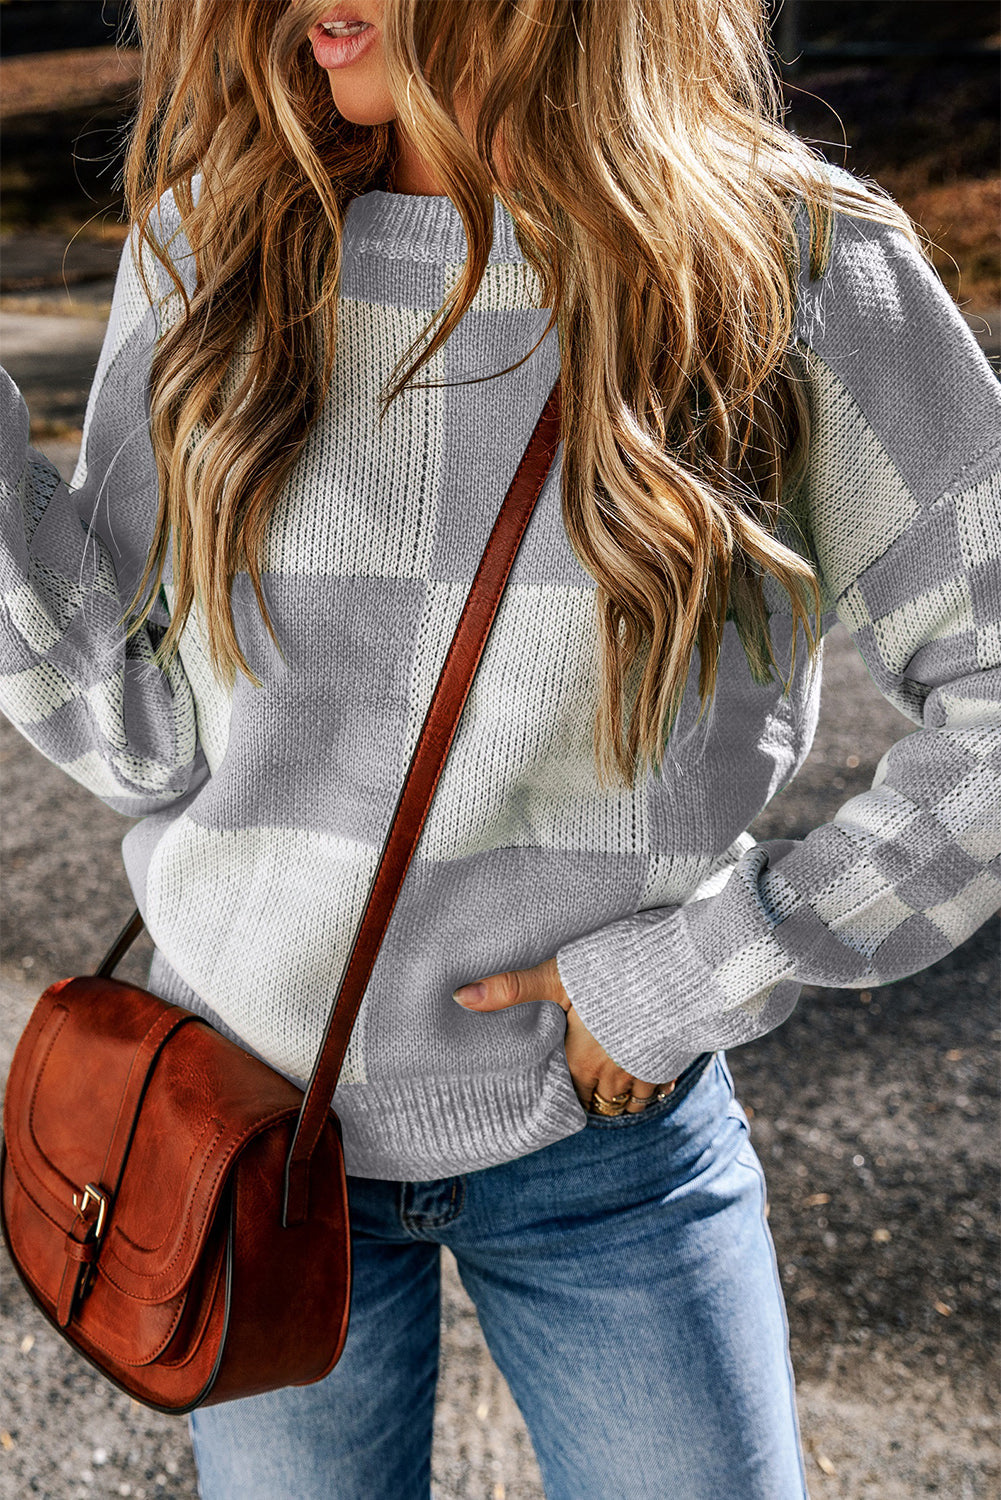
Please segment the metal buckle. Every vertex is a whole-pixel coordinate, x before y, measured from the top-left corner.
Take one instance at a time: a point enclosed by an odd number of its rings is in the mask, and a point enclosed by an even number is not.
[[[88,1183],[83,1190],[82,1197],[75,1192],[73,1194],[73,1203],[81,1217],[86,1218],[86,1213],[89,1206],[94,1202],[98,1207],[97,1216],[94,1222],[94,1238],[99,1240],[103,1234],[109,1203],[108,1195],[99,1187],[92,1183]]]

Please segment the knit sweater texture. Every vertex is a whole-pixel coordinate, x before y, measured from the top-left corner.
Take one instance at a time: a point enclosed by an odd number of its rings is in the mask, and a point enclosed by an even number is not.
[[[700,1053],[750,1042],[787,1018],[804,983],[849,988],[881,985],[933,963],[1001,908],[1001,387],[937,276],[897,231],[839,214],[829,268],[799,283],[795,347],[813,416],[809,463],[781,533],[813,557],[822,586],[825,628],[842,619],[880,690],[914,726],[881,760],[872,786],[804,838],[755,842],[744,830],[807,757],[817,718],[821,678],[800,650],[790,687],[754,684],[732,625],[726,627],[713,711],[699,722],[695,671],[661,768],[628,790],[598,788],[591,738],[599,684],[594,582],[572,550],[560,518],[560,446],[520,549],[367,991],[335,1097],[349,1173],[422,1180],[479,1169],[529,1153],[585,1127],[564,1054],[564,1011],[548,1001],[477,1015],[451,1000],[457,985],[552,958],[584,1024],[622,1067],[648,1082],[673,1078]],[[516,371],[475,383],[527,354],[549,319],[503,203],[495,199],[494,244],[476,300],[446,345],[378,425],[379,388],[460,275],[467,245],[450,199],[367,192],[347,209],[336,368],[326,404],[280,497],[266,543],[264,590],[282,652],[268,638],[245,574],[232,594],[239,642],[263,685],[221,686],[211,670],[200,620],[189,621],[178,662],[163,670],[151,659],[174,595],[169,581],[147,628],[127,642],[116,623],[142,574],[158,503],[148,419],[149,360],[164,319],[177,314],[164,273],[149,263],[166,300],[151,308],[126,245],[72,484],[28,444],[28,412],[6,375],[0,413],[0,708],[39,751],[135,823],[122,842],[126,870],[156,947],[150,987],[200,1013],[301,1086],[309,1076],[430,696],[494,519],[560,367],[556,329]],[[788,599],[774,587],[767,594],[779,660],[792,643]],[[190,286],[194,261],[180,236],[171,251]],[[166,233],[178,228],[171,200],[160,205]]]

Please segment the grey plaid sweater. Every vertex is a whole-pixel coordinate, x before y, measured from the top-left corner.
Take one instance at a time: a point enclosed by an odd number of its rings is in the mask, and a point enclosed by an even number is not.
[[[671,1079],[701,1052],[748,1042],[788,1016],[803,982],[852,988],[890,982],[944,956],[1001,906],[1001,546],[999,385],[938,279],[895,232],[841,216],[828,272],[801,284],[796,339],[815,424],[808,475],[791,503],[819,569],[828,624],[843,619],[880,690],[917,726],[884,756],[872,787],[803,839],[755,843],[744,830],[806,758],[815,724],[820,681],[801,660],[789,693],[753,683],[728,625],[713,714],[696,724],[694,680],[661,770],[631,791],[598,789],[591,747],[598,678],[593,582],[571,550],[560,520],[560,449],[520,551],[364,1002],[336,1097],[350,1172],[385,1178],[431,1178],[485,1167],[529,1152],[585,1126],[563,1054],[564,1013],[551,1002],[476,1015],[451,1001],[458,984],[555,956],[564,985],[586,1025],[619,1064],[645,1080]],[[490,262],[472,309],[421,379],[445,384],[403,395],[378,427],[377,394],[397,359],[457,278],[467,247],[451,200],[372,192],[352,202],[347,217],[337,369],[327,403],[283,494],[269,534],[264,585],[285,658],[269,642],[244,576],[233,591],[239,639],[264,686],[219,687],[196,621],[187,628],[180,662],[161,672],[150,655],[173,594],[168,584],[150,630],[126,644],[115,622],[136,584],[151,538],[157,494],[147,423],[147,369],[159,322],[176,314],[176,299],[148,307],[127,248],[87,414],[83,450],[70,487],[27,442],[28,416],[14,386],[3,381],[0,706],[40,751],[116,810],[142,819],[124,837],[125,867],[157,947],[151,987],[195,1009],[300,1084],[308,1077],[415,739],[491,524],[560,366],[555,329],[521,369],[483,384],[461,384],[515,362],[538,338],[548,317],[499,199]],[[772,592],[774,639],[788,652],[789,608]],[[176,240],[177,266],[190,278],[192,261]]]

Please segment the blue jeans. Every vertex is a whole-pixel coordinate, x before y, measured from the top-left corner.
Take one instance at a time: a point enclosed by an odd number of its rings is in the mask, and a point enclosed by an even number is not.
[[[507,1164],[444,1180],[407,1183],[349,1178],[355,1270],[349,1332],[342,1358],[325,1381],[195,1410],[189,1419],[203,1500],[428,1500],[439,1331],[439,1245],[450,1247],[488,1344],[527,1422],[549,1500],[661,1500],[801,1500],[807,1496],[785,1310],[765,1209],[766,1183],[722,1052],[697,1058],[669,1096],[637,1114],[591,1118],[579,1133]]]

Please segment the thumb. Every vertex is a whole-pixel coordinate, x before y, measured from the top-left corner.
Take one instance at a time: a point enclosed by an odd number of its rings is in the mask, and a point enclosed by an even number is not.
[[[493,1011],[519,1004],[544,1000],[555,1001],[566,1011],[571,1003],[561,983],[555,957],[531,968],[500,973],[462,986],[454,992],[453,999],[465,1008],[478,1011]]]

